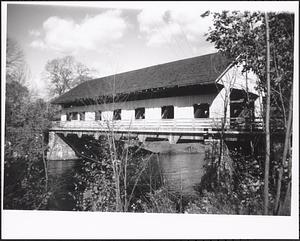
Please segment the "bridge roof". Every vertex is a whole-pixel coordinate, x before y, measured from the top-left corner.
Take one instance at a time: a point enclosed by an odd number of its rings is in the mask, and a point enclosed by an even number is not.
[[[205,55],[181,60],[153,66],[109,76],[90,80],[82,83],[60,96],[52,101],[53,104],[64,104],[89,98],[96,98],[102,96],[108,96],[114,94],[125,94],[160,88],[168,88],[195,85],[203,85],[214,84],[216,80],[231,62],[223,56],[218,53],[213,53]]]

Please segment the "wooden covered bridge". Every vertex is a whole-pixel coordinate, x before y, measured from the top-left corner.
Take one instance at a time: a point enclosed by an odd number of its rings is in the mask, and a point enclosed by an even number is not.
[[[52,101],[52,103],[62,106],[60,121],[54,122],[50,132],[62,135],[66,137],[70,134],[76,134],[79,138],[83,135],[91,135],[96,138],[107,133],[113,133],[116,139],[127,138],[134,138],[142,142],[160,140],[167,140],[172,144],[187,141],[202,141],[213,138],[217,140],[221,136],[229,140],[235,141],[263,134],[262,107],[262,97],[256,90],[257,77],[250,73],[244,75],[234,61],[229,60],[217,53],[186,59],[109,76],[84,82]]]

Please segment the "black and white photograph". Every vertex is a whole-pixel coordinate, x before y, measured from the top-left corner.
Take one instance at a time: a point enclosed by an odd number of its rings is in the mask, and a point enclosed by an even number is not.
[[[299,210],[298,97],[299,79],[298,58],[299,36],[299,2],[291,2],[135,2],[8,2],[1,2],[2,13],[1,50],[2,65],[1,97],[2,101],[1,124],[1,150],[3,227],[7,226],[6,237],[17,237],[128,238],[154,237],[181,238],[202,238],[201,233],[207,238],[229,238],[231,233],[238,232],[233,238],[297,238],[299,234]],[[36,229],[49,233],[42,235],[28,229],[36,223],[40,225]],[[65,226],[66,235],[58,236],[62,231],[58,226]],[[99,219],[102,227],[94,230]],[[82,234],[76,237],[82,224]],[[106,233],[98,236],[93,232]]]

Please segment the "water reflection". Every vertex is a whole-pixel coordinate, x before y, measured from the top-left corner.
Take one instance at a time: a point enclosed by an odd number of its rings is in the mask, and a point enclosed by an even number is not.
[[[64,160],[48,161],[49,184],[50,190],[52,190],[53,194],[50,199],[48,203],[48,209],[51,210],[67,210],[65,211],[73,210],[76,204],[74,199],[71,194],[74,192],[75,184],[74,186],[75,180],[75,173],[79,171],[82,163],[80,159],[74,160]]]
[[[199,184],[204,173],[205,157],[205,152],[199,153],[162,153],[154,156],[152,162],[156,162],[158,169],[154,170],[159,174],[151,173],[158,178],[163,177],[163,184],[170,192],[179,193],[184,196],[192,196],[196,194],[195,185]],[[63,160],[61,161],[48,161],[48,169],[50,180],[49,186],[53,190],[53,194],[49,202],[48,209],[51,210],[74,210],[76,203],[71,194],[74,192],[76,179],[75,178],[76,173],[80,174],[80,170],[84,161],[80,160]],[[157,181],[152,179],[152,187],[156,186],[153,184]]]
[[[159,163],[161,170],[162,175],[164,179],[164,185],[171,191],[175,192],[179,192],[183,195],[195,195],[196,193],[194,187],[199,184],[204,173],[205,157],[205,153],[164,153],[159,155]]]

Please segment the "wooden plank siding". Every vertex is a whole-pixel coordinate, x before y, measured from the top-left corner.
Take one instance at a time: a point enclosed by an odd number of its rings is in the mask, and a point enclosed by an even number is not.
[[[185,96],[181,96],[162,98],[148,99],[144,100],[130,101],[111,103],[95,105],[75,106],[63,109],[61,113],[74,112],[89,112],[98,110],[107,111],[111,111],[115,109],[129,110],[133,110],[136,108],[155,108],[167,105],[173,105],[177,107],[191,107],[197,103],[206,103],[211,104],[218,93],[212,93],[214,94],[195,95]]]

